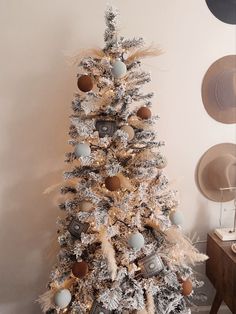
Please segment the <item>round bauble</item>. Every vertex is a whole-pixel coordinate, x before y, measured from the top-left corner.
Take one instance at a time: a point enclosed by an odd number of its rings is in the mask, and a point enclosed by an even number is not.
[[[177,225],[182,225],[183,223],[184,218],[182,212],[177,210],[174,210],[173,212],[172,210],[169,216],[170,220],[171,220],[172,224]]]
[[[110,177],[107,177],[105,180],[105,184],[106,188],[110,191],[116,191],[120,189],[121,188],[121,184],[120,180],[118,176],[114,176]]]
[[[113,63],[112,68],[112,75],[115,76],[113,77],[118,79],[123,77],[125,76],[127,71],[127,67],[126,67],[125,63],[120,60],[117,60]]]
[[[190,279],[186,279],[188,280],[183,281],[182,286],[182,294],[185,296],[189,296],[191,294],[193,289],[192,282]]]
[[[137,232],[132,234],[131,234],[128,239],[128,245],[135,250],[139,250],[143,247],[145,242],[144,239],[143,235],[141,233]]]
[[[80,202],[79,205],[79,209],[82,211],[87,211],[87,212],[92,210],[94,205],[92,205],[94,204],[88,201],[84,200]]]
[[[122,173],[118,173],[116,176],[120,179],[120,183],[122,188],[129,190],[132,190],[133,188],[133,187],[129,179],[130,178],[125,177]]]
[[[128,140],[132,140],[134,138],[135,134],[134,130],[131,126],[127,125],[125,125],[121,127],[121,130],[128,134]]]
[[[93,86],[93,82],[90,76],[88,75],[83,75],[79,77],[77,83],[78,88],[83,92],[88,92],[92,90]]]
[[[147,119],[151,118],[152,115],[150,109],[147,107],[140,107],[138,111],[137,112],[137,116],[142,119]]]
[[[166,157],[162,156],[160,157],[162,158],[159,158],[158,164],[157,168],[160,169],[162,169],[166,167],[167,165],[167,161]]]
[[[85,143],[78,143],[77,145],[76,143],[75,149],[74,151],[77,158],[82,157],[86,157],[90,155],[91,153],[91,149],[89,144]]]
[[[69,304],[71,300],[72,297],[70,291],[67,289],[62,289],[58,291],[57,291],[54,296],[54,302],[57,307],[61,309],[62,309],[66,308]]]
[[[82,262],[75,262],[72,266],[72,274],[76,277],[81,279],[85,277],[87,275],[88,271],[88,264],[84,261],[80,261]]]

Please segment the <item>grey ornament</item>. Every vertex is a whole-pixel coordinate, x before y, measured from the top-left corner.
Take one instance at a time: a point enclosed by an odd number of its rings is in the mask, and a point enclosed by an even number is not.
[[[77,143],[75,147],[75,151],[74,151],[77,158],[82,157],[88,157],[91,153],[91,149],[89,144],[87,143]]]
[[[128,242],[129,246],[135,250],[139,250],[144,246],[145,242],[144,238],[142,234],[138,232],[130,234],[129,239],[128,237]]]
[[[67,307],[71,301],[72,296],[71,295],[70,291],[67,289],[62,289],[58,291],[57,291],[54,296],[54,302],[57,307],[61,309],[63,309]]]
[[[68,228],[68,230],[71,234],[73,236],[79,239],[80,239],[81,235],[82,232],[86,232],[89,227],[89,224],[87,223],[82,223],[77,219],[73,219],[70,224]]]
[[[127,71],[127,67],[126,67],[125,63],[118,59],[113,63],[112,69],[113,70],[111,70],[114,77],[114,78],[119,79],[125,76]]]
[[[146,278],[148,278],[156,275],[163,270],[164,266],[162,261],[160,257],[154,253],[142,259],[138,262],[139,266],[140,266],[142,275]]]
[[[99,133],[99,137],[103,138],[104,137],[107,135],[111,137],[115,132],[117,129],[116,122],[114,121],[99,120],[97,121],[96,122],[96,129]]]
[[[158,169],[162,169],[166,167],[167,165],[167,161],[166,157],[162,156],[159,156],[158,161],[157,169],[158,167]]]
[[[92,307],[90,311],[90,314],[109,314],[112,312],[108,310],[103,307],[102,306],[101,304],[96,301],[94,301]]]

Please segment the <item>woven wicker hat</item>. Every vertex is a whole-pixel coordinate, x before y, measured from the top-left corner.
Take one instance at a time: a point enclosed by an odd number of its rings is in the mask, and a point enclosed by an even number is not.
[[[207,150],[201,158],[198,164],[196,174],[196,180],[199,188],[202,194],[207,198],[213,201],[220,202],[221,200],[221,193],[220,188],[236,187],[236,144],[230,143],[223,143],[214,146]],[[235,198],[236,193],[235,189],[231,191],[223,191],[223,202],[229,201]]]
[[[219,59],[213,63],[207,71],[204,77],[202,85],[202,98],[204,106],[209,115],[216,120],[223,123],[229,124],[236,123],[236,55],[229,55]]]

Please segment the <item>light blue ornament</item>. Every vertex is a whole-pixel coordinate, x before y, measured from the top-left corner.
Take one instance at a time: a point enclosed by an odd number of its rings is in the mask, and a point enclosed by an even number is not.
[[[69,290],[67,289],[61,289],[63,290],[59,290],[54,296],[54,302],[57,307],[61,309],[62,309],[66,308],[69,304],[71,300],[71,294]]]
[[[74,151],[77,158],[82,157],[86,157],[90,155],[91,153],[91,149],[89,144],[85,143],[78,143],[75,147],[75,151]]]
[[[183,223],[184,218],[182,212],[180,211],[175,211],[177,210],[171,212],[169,217],[172,223],[172,224],[177,225],[182,225]]]
[[[127,69],[126,65],[121,60],[117,60],[113,63],[112,70],[111,69],[113,76],[117,79],[124,77],[126,75]]]
[[[138,232],[131,234],[128,239],[128,245],[135,250],[139,250],[143,247],[145,242],[144,238],[142,234]]]

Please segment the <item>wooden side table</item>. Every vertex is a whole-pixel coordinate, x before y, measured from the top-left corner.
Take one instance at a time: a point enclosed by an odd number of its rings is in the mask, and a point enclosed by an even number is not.
[[[216,314],[223,300],[225,302],[233,314],[236,314],[236,254],[232,252],[231,247],[233,241],[228,241],[224,242],[219,239],[214,233],[209,233],[207,240],[207,254],[209,258],[206,263],[206,274],[216,290],[216,294],[211,308],[210,314]]]

